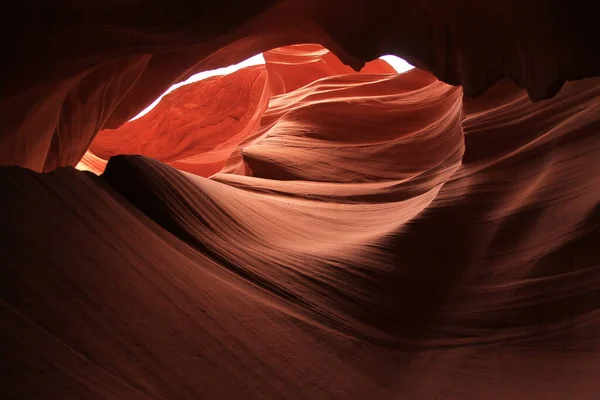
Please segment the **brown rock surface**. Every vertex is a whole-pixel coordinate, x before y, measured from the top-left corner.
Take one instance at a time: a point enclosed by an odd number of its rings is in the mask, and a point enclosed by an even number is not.
[[[461,399],[597,399],[600,368],[600,84],[596,29],[587,10],[560,2],[390,1],[258,1],[232,8],[231,2],[152,1],[140,2],[24,2],[6,25],[15,40],[5,45],[8,64],[0,95],[0,261],[0,393],[8,399]],[[123,124],[171,86],[196,72],[237,62],[264,50],[267,64],[204,80],[172,91],[145,117]],[[364,62],[392,52],[423,68],[396,75],[385,62],[376,59],[357,72]],[[78,163],[98,175],[72,168]]]

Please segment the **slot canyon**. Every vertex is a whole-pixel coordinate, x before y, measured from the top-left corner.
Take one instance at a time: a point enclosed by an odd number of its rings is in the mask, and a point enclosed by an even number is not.
[[[419,0],[258,0],[254,1],[130,0],[24,0],[4,14],[0,115],[0,399],[223,399],[596,400],[600,391],[600,27],[591,5],[557,0]]]

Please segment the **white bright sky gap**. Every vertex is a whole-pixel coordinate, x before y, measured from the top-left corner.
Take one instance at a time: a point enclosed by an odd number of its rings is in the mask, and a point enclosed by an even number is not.
[[[410,70],[414,68],[414,66],[413,66],[407,62],[405,60],[393,55],[385,55],[380,57],[382,59],[392,66],[397,72],[398,73],[402,73]]]
[[[182,86],[189,84],[214,76],[230,74],[242,68],[250,66],[264,64],[265,62],[263,55],[261,53],[237,64],[226,67],[208,71],[201,72],[192,76],[185,81],[176,84],[172,86],[149,106],[134,117],[130,121],[137,119],[146,114],[158,104],[165,95]],[[414,67],[401,58],[391,55],[385,55],[380,57],[382,59],[391,65],[398,73],[402,73],[414,68]]]

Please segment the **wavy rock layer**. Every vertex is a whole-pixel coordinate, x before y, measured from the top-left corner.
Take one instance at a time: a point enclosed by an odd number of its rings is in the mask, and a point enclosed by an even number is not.
[[[264,56],[271,83],[273,94],[278,94],[290,92],[327,76],[353,73],[353,69],[344,64],[332,53],[320,45],[312,44],[306,44],[282,47],[265,52]],[[380,59],[376,59],[362,66],[361,72],[368,73],[383,73],[395,74],[396,72],[388,63]]]
[[[596,78],[569,83],[553,99],[532,104],[526,91],[505,79],[476,99],[464,98],[462,88],[448,85],[422,69],[393,75],[386,64],[377,62],[361,73],[350,73],[319,47],[295,46],[266,53],[267,65],[204,81],[175,90],[145,117],[98,135],[82,162],[91,170],[105,170],[100,176],[66,167],[43,174],[14,166],[0,168],[0,225],[4,227],[0,284],[1,391],[10,398],[273,399],[549,399],[595,399],[600,389],[600,252],[600,169],[600,80]],[[113,156],[116,152],[146,154]]]

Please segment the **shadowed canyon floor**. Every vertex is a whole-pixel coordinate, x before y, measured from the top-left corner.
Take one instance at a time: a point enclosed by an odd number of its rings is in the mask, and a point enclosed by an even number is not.
[[[79,136],[62,136],[60,124],[45,151],[30,147],[15,165],[0,166],[0,224],[3,228],[0,296],[1,392],[15,399],[553,399],[595,399],[600,389],[600,130],[600,77],[567,82],[553,98],[533,103],[526,90],[504,78],[475,99],[419,68],[398,75],[388,63],[376,58],[357,73],[320,45],[295,45],[264,52],[266,63],[193,83],[168,94],[151,112],[127,124],[106,122],[129,117],[145,105],[146,99],[119,116],[111,113],[64,128],[64,132],[79,129]],[[89,109],[98,96],[110,103],[107,93],[92,92]],[[62,107],[72,123],[80,111]]]

